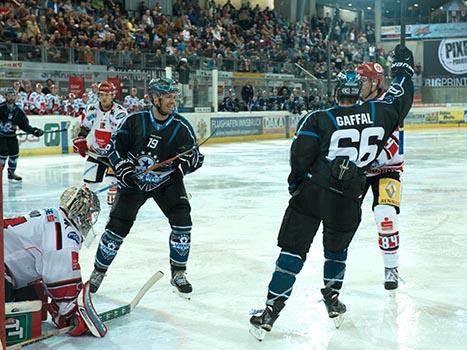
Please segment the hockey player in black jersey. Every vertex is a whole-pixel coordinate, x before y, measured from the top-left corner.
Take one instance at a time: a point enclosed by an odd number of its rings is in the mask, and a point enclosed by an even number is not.
[[[15,173],[15,172],[19,155],[19,144],[16,135],[17,127],[29,134],[39,137],[43,135],[43,130],[30,126],[29,121],[23,110],[16,105],[17,95],[15,88],[8,88],[5,93],[5,101],[0,106],[0,161],[3,169],[8,159],[8,179],[19,181],[23,179]]]
[[[148,88],[152,104],[151,109],[130,114],[113,135],[108,147],[108,158],[114,169],[119,183],[119,189],[110,213],[110,217],[100,241],[95,258],[95,268],[90,278],[91,291],[96,292],[100,285],[106,272],[131,228],[141,206],[150,198],[154,200],[168,219],[171,227],[170,240],[170,265],[172,273],[171,283],[181,295],[188,297],[192,290],[191,284],[187,281],[185,272],[190,248],[192,224],[190,214],[190,206],[183,182],[183,177],[201,167],[204,159],[198,148],[195,133],[189,122],[175,111],[178,92],[177,84],[171,79],[164,78],[150,81]],[[146,171],[149,167],[182,153],[185,153],[176,160],[153,171]]]
[[[365,185],[365,171],[376,158],[390,135],[406,116],[412,104],[413,96],[413,85],[411,79],[413,59],[411,51],[404,47],[396,46],[392,69],[395,77],[383,101],[371,101],[361,105],[357,103],[361,89],[360,76],[354,71],[340,73],[335,91],[337,106],[329,109],[309,113],[299,122],[290,155],[291,170],[288,180],[291,197],[278,236],[278,245],[281,249],[272,278],[269,284],[265,309],[250,317],[251,333],[261,340],[266,331],[270,331],[291,293],[297,275],[302,268],[311,244],[320,224],[323,223],[324,267],[324,286],[321,290],[329,317],[338,320],[335,327],[339,327],[347,307],[337,298],[343,283],[348,247],[359,225],[361,217],[361,198]]]

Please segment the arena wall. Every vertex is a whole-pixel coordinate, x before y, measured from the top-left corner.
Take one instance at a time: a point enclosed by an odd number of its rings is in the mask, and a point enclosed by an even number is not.
[[[200,141],[204,140],[214,132],[208,143],[233,142],[255,140],[286,138],[291,137],[295,131],[295,127],[301,116],[291,114],[285,111],[246,112],[232,113],[228,112],[210,113],[189,113],[183,114],[192,124]],[[61,154],[72,153],[72,139],[78,134],[80,120],[66,116],[49,115],[47,116],[29,116],[30,125],[44,129],[45,133],[43,137],[39,138],[21,132],[18,137],[20,144],[20,152],[21,156],[32,155]],[[405,129],[413,129],[452,127],[467,127],[467,105],[433,105],[422,107],[413,107],[406,118]]]

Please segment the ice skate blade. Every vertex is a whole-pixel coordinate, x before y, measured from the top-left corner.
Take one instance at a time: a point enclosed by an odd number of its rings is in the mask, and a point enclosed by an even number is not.
[[[250,325],[249,333],[259,341],[261,342],[264,338],[266,334],[266,332],[264,329],[256,327],[257,326]]]
[[[173,292],[174,293],[181,297],[182,298],[186,300],[191,300],[191,293],[183,293],[179,292],[177,288],[174,286],[172,286]]]
[[[337,316],[332,318],[333,321],[336,329],[339,329],[343,322],[344,322],[345,318],[345,314],[340,314]]]

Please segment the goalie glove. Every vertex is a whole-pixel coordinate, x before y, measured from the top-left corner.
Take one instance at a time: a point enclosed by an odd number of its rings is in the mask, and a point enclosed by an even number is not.
[[[115,166],[115,172],[117,179],[123,186],[131,188],[137,187],[138,183],[136,176],[135,168],[133,163],[127,159],[121,159]]]
[[[75,153],[79,153],[82,157],[85,157],[87,152],[88,152],[88,148],[86,140],[86,138],[82,136],[79,136],[73,139],[73,149]]]
[[[185,175],[193,172],[200,168],[203,164],[204,160],[204,156],[200,153],[198,148],[194,148],[193,150],[179,157],[178,160],[179,167],[183,175]]]

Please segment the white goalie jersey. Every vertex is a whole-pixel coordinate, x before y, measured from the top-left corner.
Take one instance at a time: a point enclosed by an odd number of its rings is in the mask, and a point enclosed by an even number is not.
[[[124,107],[116,103],[113,103],[111,108],[105,112],[101,110],[99,101],[88,106],[85,113],[85,116],[81,124],[81,126],[89,130],[89,134],[88,138],[91,150],[99,154],[105,154],[105,149],[113,133],[121,122],[126,119],[127,113]]]
[[[63,211],[56,207],[32,211],[27,215],[4,219],[4,257],[7,275],[12,278],[12,283],[15,289],[22,288],[35,281],[42,280],[48,294],[58,305],[60,314],[65,315],[74,307],[74,302],[82,286],[81,271],[79,261],[79,253],[82,242],[82,237],[80,232],[67,218]]]

